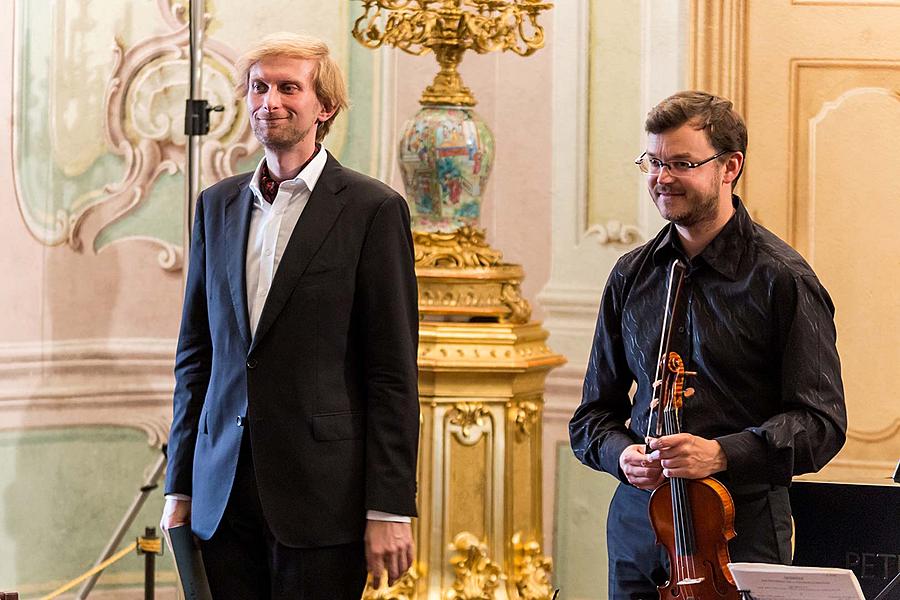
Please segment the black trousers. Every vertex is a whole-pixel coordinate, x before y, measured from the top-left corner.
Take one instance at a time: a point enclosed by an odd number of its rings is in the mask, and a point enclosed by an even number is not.
[[[607,545],[609,556],[609,600],[659,600],[657,587],[668,581],[669,563],[665,549],[657,544],[648,513],[650,493],[621,483],[611,501],[607,525]],[[755,486],[732,493],[735,504],[735,530],[738,535],[729,542],[729,551],[732,562],[758,562],[791,564],[791,514],[787,487]]]
[[[360,600],[365,583],[366,569],[363,542],[334,546],[310,548],[293,548],[280,543],[272,533],[264,518],[258,494],[249,443],[249,432],[245,431],[234,484],[222,521],[210,540],[200,542],[205,566],[213,598],[219,600]]]

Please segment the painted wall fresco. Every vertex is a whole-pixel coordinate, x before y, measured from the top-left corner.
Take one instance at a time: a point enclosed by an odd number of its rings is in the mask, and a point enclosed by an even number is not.
[[[189,71],[186,2],[167,0],[125,3],[78,0],[15,2],[14,170],[18,205],[30,233],[44,245],[66,245],[75,251],[100,252],[112,245],[140,239],[158,245],[160,267],[177,270],[181,267],[182,217],[186,137],[183,133],[184,99],[187,95]],[[308,0],[299,2],[271,2],[256,10],[236,1],[210,2],[203,72],[203,93],[212,105],[223,104],[225,111],[211,114],[211,131],[204,140],[201,169],[205,186],[254,165],[258,145],[249,130],[244,102],[233,97],[234,63],[242,49],[258,37],[273,30],[310,31],[327,40],[346,71],[360,72],[357,64],[351,68],[351,57],[371,70],[377,55],[356,48],[348,37],[349,2],[322,3]],[[339,157],[351,134],[347,119],[339,119],[326,143]],[[368,88],[350,79],[351,98],[358,113],[369,114],[373,100]],[[356,162],[372,163],[366,155],[378,150],[363,130],[362,144],[353,144]]]
[[[18,591],[23,598],[45,594],[78,575],[92,565],[133,500],[145,478],[145,469],[155,462],[158,452],[148,447],[141,432],[115,427],[81,427],[65,429],[39,429],[21,432],[0,432],[0,589]],[[99,581],[97,590],[129,586],[143,586],[143,558],[133,555],[125,558],[110,569]],[[145,526],[156,526],[162,507],[162,496],[154,494],[143,507],[125,537],[126,543],[143,534]],[[158,562],[159,586],[171,585],[175,576],[171,557],[166,553]]]

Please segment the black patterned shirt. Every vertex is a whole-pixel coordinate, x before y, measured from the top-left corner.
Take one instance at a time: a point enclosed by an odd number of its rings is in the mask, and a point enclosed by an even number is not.
[[[604,291],[584,385],[582,401],[570,422],[570,439],[575,455],[586,465],[626,480],[617,463],[626,446],[644,441],[659,349],[669,266],[677,257],[688,266],[682,290],[683,311],[673,331],[672,348],[683,357],[686,370],[698,373],[687,382],[697,393],[684,401],[681,430],[719,442],[728,460],[727,473],[716,475],[730,487],[742,484],[788,485],[794,475],[820,470],[838,451],[845,441],[846,413],[836,342],[833,302],[806,261],[781,239],[751,220],[740,199],[734,195],[735,213],[723,229],[700,254],[688,261],[673,224],[667,225],[653,240],[618,259]],[[634,382],[638,384],[633,399],[629,396]]]

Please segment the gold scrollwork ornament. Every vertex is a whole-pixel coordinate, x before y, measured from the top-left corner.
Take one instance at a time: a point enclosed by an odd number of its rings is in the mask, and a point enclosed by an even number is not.
[[[485,230],[464,226],[451,233],[433,232],[413,232],[416,266],[421,267],[467,268],[491,267],[500,264],[503,253],[490,247],[485,240]]]
[[[523,543],[521,531],[513,535],[512,540],[514,553],[513,568],[513,578],[519,597],[523,600],[549,600],[552,596],[553,589],[550,579],[550,575],[552,571],[552,559],[542,555],[540,544],[533,539]]]
[[[454,405],[453,409],[450,413],[449,423],[459,428],[454,434],[458,441],[465,445],[472,445],[478,441],[486,427],[486,417],[489,417],[489,413],[484,407],[482,403],[477,403],[461,402]]]
[[[421,0],[361,0],[365,11],[354,23],[352,34],[364,46],[374,49],[386,44],[416,56],[432,50],[441,68],[432,85],[427,87],[420,102],[427,105],[443,105],[473,106],[476,102],[471,92],[462,82],[457,69],[465,51],[470,49],[480,53],[509,50],[521,56],[529,56],[544,45],[544,29],[538,22],[538,15],[553,5],[535,0]]]
[[[519,284],[517,283],[504,283],[501,290],[501,302],[510,309],[509,314],[501,318],[499,322],[510,323],[527,323],[531,314],[531,308],[529,302],[522,297]]]
[[[370,577],[361,600],[413,600],[415,593],[416,583],[419,578],[416,565],[414,565],[405,573],[391,586],[386,585],[384,581],[377,589],[372,586],[372,581]]]
[[[505,578],[500,567],[489,558],[486,544],[482,542],[474,535],[468,532],[460,532],[449,547],[454,553],[451,557],[450,561],[456,575],[452,588],[444,593],[444,600],[493,600],[495,591]]]
[[[517,434],[521,440],[530,437],[532,431],[535,424],[539,408],[539,405],[534,402],[527,401],[519,404],[515,417],[515,421],[517,428]]]

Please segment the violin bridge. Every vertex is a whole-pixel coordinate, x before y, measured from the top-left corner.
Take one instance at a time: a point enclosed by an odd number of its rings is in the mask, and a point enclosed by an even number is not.
[[[687,585],[696,585],[701,583],[706,579],[703,577],[696,578],[685,578],[680,581],[676,584],[680,586]]]

